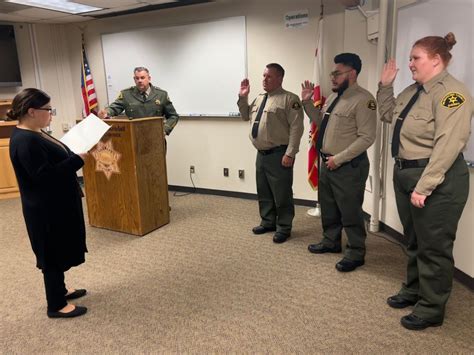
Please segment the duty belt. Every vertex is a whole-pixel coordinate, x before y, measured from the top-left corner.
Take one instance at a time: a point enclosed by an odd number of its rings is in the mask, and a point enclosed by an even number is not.
[[[399,168],[400,170],[410,168],[420,168],[425,167],[427,166],[429,162],[429,158],[420,159],[412,160],[407,160],[399,158],[395,158],[395,166]]]
[[[327,154],[320,152],[320,155],[323,162],[327,162],[330,156],[331,156],[333,155]]]
[[[347,162],[341,164],[341,166],[352,163],[353,164],[358,162],[363,159],[367,157],[367,153],[365,152],[362,153],[351,160]],[[320,156],[321,156],[323,162],[327,162],[329,158],[329,157],[333,156],[330,154],[326,154],[322,152],[320,152]]]
[[[285,150],[287,149],[287,145],[279,145],[281,146],[274,147],[267,150],[258,150],[259,153],[263,155],[266,155],[274,153],[280,151]]]

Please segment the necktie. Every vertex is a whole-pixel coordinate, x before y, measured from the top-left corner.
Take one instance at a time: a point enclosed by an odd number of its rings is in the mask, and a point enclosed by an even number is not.
[[[147,93],[146,92],[142,92],[141,94],[144,102],[145,100],[146,102],[147,97]]]
[[[256,138],[258,134],[258,129],[260,120],[263,113],[264,108],[267,100],[268,95],[267,92],[264,96],[264,97],[257,113],[257,115],[253,124],[251,134],[253,138]]]
[[[335,98],[327,110],[325,111],[323,119],[321,123],[321,126],[319,130],[316,144],[316,148],[319,153],[320,151],[323,143],[324,135],[328,122],[331,113],[338,101],[342,95],[342,93]]]
[[[400,141],[400,133],[402,125],[408,113],[418,98],[420,93],[424,86],[420,85],[415,93],[410,100],[407,105],[402,111],[399,116],[395,124],[392,139],[392,144],[391,149],[392,157],[396,157],[398,156]]]

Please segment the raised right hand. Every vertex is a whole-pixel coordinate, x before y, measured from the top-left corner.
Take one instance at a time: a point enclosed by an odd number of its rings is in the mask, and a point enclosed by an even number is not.
[[[385,86],[388,85],[392,84],[396,77],[399,69],[396,66],[396,62],[394,59],[390,59],[384,64],[380,80],[381,84]]]
[[[301,97],[302,100],[310,100],[314,93],[314,83],[311,82],[307,80],[306,80],[300,85],[302,86]]]
[[[241,81],[240,89],[239,92],[239,96],[245,97],[248,96],[248,95],[250,91],[250,87],[249,80],[247,79],[245,79]]]

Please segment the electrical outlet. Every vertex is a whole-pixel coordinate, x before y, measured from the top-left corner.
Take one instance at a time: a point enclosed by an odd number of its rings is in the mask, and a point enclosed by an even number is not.
[[[195,168],[192,164],[190,167],[190,173],[193,174],[195,173]]]
[[[227,168],[225,168],[224,167],[223,172],[224,177],[228,177],[229,175],[229,169]]]
[[[244,171],[245,170],[238,170],[238,176],[240,179],[244,179],[245,174]]]

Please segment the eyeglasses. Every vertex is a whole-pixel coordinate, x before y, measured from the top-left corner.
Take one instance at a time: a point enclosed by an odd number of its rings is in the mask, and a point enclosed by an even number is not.
[[[56,109],[54,108],[37,108],[37,110],[48,111],[49,111],[49,113],[53,116],[57,115],[56,114]]]
[[[349,69],[351,70],[343,71],[345,72],[334,71],[329,74],[330,79],[331,78],[335,78],[334,79],[341,75],[349,72],[353,70],[354,69]]]

